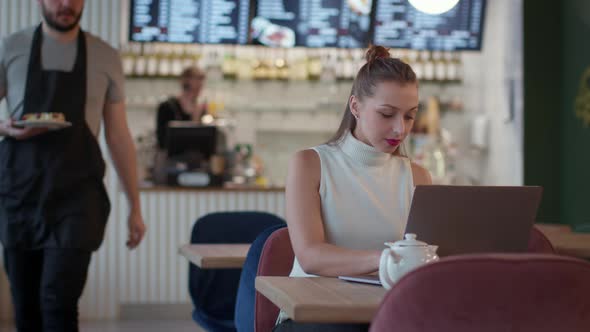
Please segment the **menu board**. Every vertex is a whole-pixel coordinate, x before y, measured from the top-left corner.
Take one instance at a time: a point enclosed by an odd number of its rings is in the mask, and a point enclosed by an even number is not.
[[[485,0],[461,0],[454,8],[447,12],[439,15],[432,15],[421,12],[416,9],[406,0],[377,0],[375,10],[373,44],[396,48],[407,48],[423,50],[481,50],[483,20],[484,16]]]
[[[129,37],[131,41],[142,42],[202,43],[221,44],[244,44],[248,41],[249,0],[132,0],[130,4],[131,8]]]
[[[349,48],[364,47],[368,45],[370,28],[370,17],[372,0],[302,0],[298,1],[282,0],[258,0],[256,6],[254,17],[251,23],[252,43],[276,47],[291,47],[295,46],[314,47],[336,47]]]

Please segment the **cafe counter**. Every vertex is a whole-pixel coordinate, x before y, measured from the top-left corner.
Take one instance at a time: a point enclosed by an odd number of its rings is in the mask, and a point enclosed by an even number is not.
[[[281,186],[274,186],[266,187],[253,185],[251,186],[238,186],[238,185],[214,187],[190,187],[174,186],[158,185],[148,184],[144,184],[139,187],[140,192],[209,192],[284,192],[285,188]]]
[[[284,187],[261,188],[257,187],[223,188],[224,187],[198,188],[155,186],[141,186],[140,191],[143,217],[147,228],[146,238],[135,253],[119,256],[119,302],[139,304],[172,303],[190,303],[188,291],[188,262],[178,254],[178,248],[190,241],[191,230],[196,220],[203,215],[214,212],[237,211],[264,211],[284,217],[285,213]],[[126,235],[126,216],[127,212],[125,194],[119,191],[117,200],[113,199],[113,218],[118,219],[109,227],[109,231],[117,230],[118,234],[108,234],[103,248],[117,247],[126,241],[121,237]]]

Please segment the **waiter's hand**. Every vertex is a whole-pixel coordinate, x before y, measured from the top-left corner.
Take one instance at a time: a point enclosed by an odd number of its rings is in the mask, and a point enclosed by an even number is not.
[[[140,211],[133,208],[129,216],[128,223],[129,232],[128,233],[128,239],[126,244],[129,249],[132,249],[138,246],[141,241],[142,240],[146,230],[146,227],[143,221],[143,218]]]
[[[10,119],[6,120],[0,120],[0,131],[3,135],[11,137],[17,140],[24,140],[44,133],[49,130],[46,128],[26,128],[18,127],[14,125],[14,120]]]

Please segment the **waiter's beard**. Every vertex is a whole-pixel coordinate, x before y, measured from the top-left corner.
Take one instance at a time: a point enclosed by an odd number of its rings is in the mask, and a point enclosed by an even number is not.
[[[55,13],[50,13],[41,1],[42,13],[43,17],[47,25],[51,28],[58,31],[63,32],[67,32],[72,30],[77,27],[82,15],[82,11],[77,15],[71,10],[67,9],[63,9]],[[61,14],[65,13],[69,14],[75,17],[74,21],[72,23],[65,25],[58,22],[57,17]]]

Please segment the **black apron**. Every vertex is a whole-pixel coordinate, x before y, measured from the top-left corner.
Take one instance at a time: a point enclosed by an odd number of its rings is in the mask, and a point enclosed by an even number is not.
[[[46,133],[20,142],[7,136],[0,144],[0,240],[6,248],[34,249],[43,248],[71,248],[96,250],[102,242],[110,205],[102,180],[105,172],[105,165],[96,139],[88,127],[85,117],[86,87],[86,39],[82,30],[78,33],[76,61],[71,72],[43,70],[41,64],[41,49],[43,34],[40,24],[34,33],[28,67],[23,114],[47,112],[63,112],[66,120],[72,123],[71,127]]]

